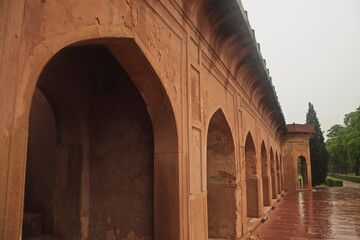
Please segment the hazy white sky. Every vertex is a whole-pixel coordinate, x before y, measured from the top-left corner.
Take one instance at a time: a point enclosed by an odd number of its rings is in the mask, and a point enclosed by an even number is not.
[[[247,10],[250,23],[255,32],[256,38],[261,47],[261,52],[267,63],[287,123],[305,123],[308,106],[308,102],[313,103],[323,131],[327,131],[334,124],[342,124],[344,114],[355,110],[360,104],[360,0],[242,0],[243,6]]]

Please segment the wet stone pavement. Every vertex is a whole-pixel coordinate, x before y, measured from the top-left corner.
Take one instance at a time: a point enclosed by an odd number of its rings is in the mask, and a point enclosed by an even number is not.
[[[360,185],[356,187],[319,188],[311,190],[306,190],[295,192],[288,192],[284,198],[270,214],[270,218],[263,223],[261,223],[252,235],[257,239],[261,240],[274,239],[278,240],[283,239],[303,240],[304,239],[328,239],[351,240],[360,239]]]

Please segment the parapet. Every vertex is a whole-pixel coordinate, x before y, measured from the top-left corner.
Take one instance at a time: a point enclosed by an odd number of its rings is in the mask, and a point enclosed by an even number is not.
[[[294,124],[287,124],[286,126],[288,135],[289,134],[306,134],[313,135],[315,132],[315,126],[312,124],[298,124],[292,123]]]

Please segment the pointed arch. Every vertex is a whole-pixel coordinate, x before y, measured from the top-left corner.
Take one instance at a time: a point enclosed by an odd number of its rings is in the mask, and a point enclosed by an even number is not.
[[[115,38],[99,38],[97,34],[92,40],[87,31],[80,30],[73,36],[78,36],[71,42],[67,39],[58,38],[58,48],[56,54],[44,54],[40,50],[41,56],[33,55],[33,60],[37,63],[23,81],[29,87],[19,94],[19,99],[26,99],[24,108],[17,112],[21,121],[28,126],[31,104],[31,98],[36,87],[43,89],[41,85],[47,81],[40,81],[40,78],[51,79],[62,75],[59,71],[54,76],[45,71],[49,64],[56,65],[55,58],[60,59],[65,52],[70,52],[76,49],[85,48],[98,50],[105,55],[107,60],[111,61],[115,68],[122,69],[122,76],[127,75],[128,80],[134,85],[133,90],[145,104],[136,124],[140,123],[142,114],[148,115],[150,123],[140,124],[139,131],[149,130],[149,138],[143,139],[143,143],[153,147],[146,153],[151,159],[148,170],[154,175],[145,187],[152,187],[149,208],[149,221],[148,225],[149,231],[146,235],[153,235],[155,239],[176,239],[180,237],[179,212],[179,189],[174,190],[174,186],[179,186],[178,156],[178,137],[175,116],[172,106],[173,99],[168,95],[168,91],[163,84],[163,78],[157,67],[151,64],[157,62],[147,59],[152,56],[132,38],[120,38],[121,34],[114,34]],[[70,154],[84,162],[87,158],[89,147],[74,143],[87,141],[86,138],[91,136],[86,136],[81,133],[84,129],[87,114],[80,116],[76,109],[80,104],[70,104],[74,99],[68,99],[58,103],[70,110],[66,113],[63,111],[59,121],[62,145],[59,153],[59,157],[70,159]],[[105,70],[109,67],[101,63],[97,64],[81,62],[72,66],[86,69],[89,79],[109,73]],[[104,85],[99,88],[94,87],[90,90],[90,84],[76,89],[98,93],[102,91],[117,91],[113,88]],[[89,178],[83,177],[83,166],[79,165],[81,169],[73,175],[81,176],[81,187],[95,187],[89,184]],[[85,212],[87,219],[96,215],[89,216],[92,207],[82,203],[82,212]],[[15,204],[21,204],[22,200],[11,205],[9,209],[23,209]],[[11,218],[10,224],[14,224],[18,219]],[[96,108],[100,111],[107,111],[109,105],[102,109]],[[90,190],[80,189],[78,195]],[[85,226],[85,231],[91,231],[91,226]],[[80,102],[85,100],[74,94]],[[56,94],[64,96],[61,92],[61,87]],[[87,54],[85,50],[82,56],[86,58]],[[20,185],[16,192],[22,192]],[[23,215],[16,212],[17,217]],[[163,228],[164,223],[169,227]],[[68,89],[72,92],[76,88]],[[92,194],[101,197],[101,194]],[[89,234],[89,232],[84,232],[81,234]],[[45,85],[56,88],[46,83]],[[72,59],[76,59],[75,53]],[[130,61],[128,55],[132,56]],[[85,107],[80,110],[85,111]],[[96,142],[101,144],[101,140]],[[103,98],[104,101],[110,100]]]
[[[266,142],[262,141],[261,148],[261,161],[262,175],[263,203],[264,206],[270,206],[271,204],[270,186],[269,175],[269,167],[268,156],[266,148],[265,143]]]
[[[236,216],[236,208],[235,193],[234,188],[230,186],[236,181],[236,171],[235,148],[231,130],[224,113],[222,109],[218,109],[211,118],[209,124],[207,138],[207,196],[208,218],[208,234],[209,238],[231,238],[235,236]]]
[[[283,162],[283,156],[284,155],[280,154],[280,169],[281,185],[281,190],[284,190],[284,185],[283,181],[284,177]]]
[[[276,166],[274,153],[272,147],[270,149],[270,160],[271,178],[272,194],[271,194],[273,199],[276,199],[277,197],[277,192],[276,175]]]
[[[260,190],[259,186],[258,173],[258,165],[257,161],[256,150],[253,138],[251,132],[249,131],[246,138],[245,143],[245,163],[246,185],[247,207],[247,217],[259,217],[261,213],[260,212],[260,198],[259,190]]]
[[[281,171],[279,157],[278,153],[276,151],[276,173],[277,179],[276,177],[277,183],[277,193],[280,194],[281,194]]]
[[[262,173],[262,177],[266,177],[268,174],[268,165],[267,154],[266,147],[264,141],[262,141],[261,146],[261,159]]]

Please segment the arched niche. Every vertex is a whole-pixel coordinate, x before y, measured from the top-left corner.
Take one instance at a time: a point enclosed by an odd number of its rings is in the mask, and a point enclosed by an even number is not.
[[[104,238],[109,232],[118,238],[133,237],[155,239],[179,239],[178,150],[178,140],[174,114],[170,100],[158,76],[135,41],[129,38],[89,40],[65,47],[55,54],[41,71],[38,81],[32,81],[44,94],[52,105],[57,125],[57,141],[54,155],[56,163],[55,187],[53,229],[50,234],[66,239],[77,238],[80,234],[92,238]],[[27,106],[29,114],[32,105]]]
[[[277,199],[277,192],[276,175],[276,166],[275,159],[272,147],[270,150],[270,160],[271,178],[272,193],[272,197],[273,199]]]
[[[281,192],[281,170],[278,154],[276,151],[276,172],[277,188],[277,193],[280,194]]]
[[[262,141],[261,148],[261,162],[262,174],[262,178],[263,198],[263,205],[266,206],[270,206],[271,204],[271,197],[270,193],[271,193],[270,189],[269,170],[268,156],[265,145],[264,141]]]
[[[235,192],[236,172],[235,151],[232,133],[224,114],[222,110],[218,109],[211,118],[208,129],[207,142],[207,198],[208,220],[208,234],[209,238],[224,239],[234,239],[235,235],[236,209]]]
[[[247,212],[247,217],[253,217],[255,218],[260,216],[260,211],[259,206],[260,204],[259,199],[260,193],[259,195],[260,188],[258,176],[258,167],[256,153],[255,145],[250,131],[247,135],[245,142],[245,163],[246,169],[245,167],[246,180]]]

